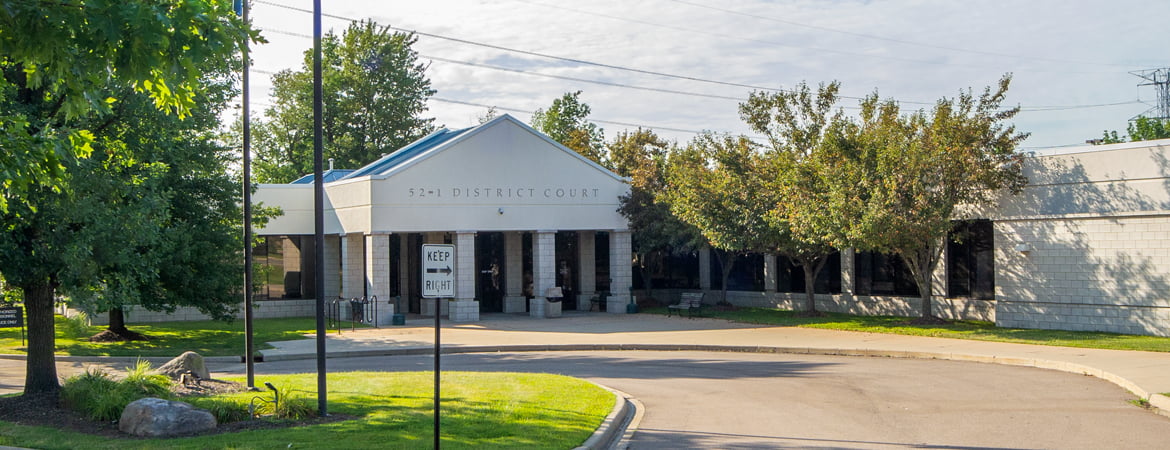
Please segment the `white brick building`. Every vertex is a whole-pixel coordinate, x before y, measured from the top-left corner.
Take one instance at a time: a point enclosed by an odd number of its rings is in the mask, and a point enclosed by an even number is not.
[[[325,174],[326,270],[325,289],[327,298],[377,297],[381,301],[393,299],[399,311],[433,315],[433,302],[420,299],[420,244],[455,244],[455,303],[440,302],[440,313],[461,321],[478,320],[478,312],[543,312],[549,288],[560,287],[565,297],[560,306],[570,309],[591,307],[590,300],[600,291],[611,291],[609,312],[624,313],[630,290],[630,235],[627,222],[618,212],[619,197],[629,191],[625,180],[505,114],[485,124],[461,130],[440,130],[355,171],[331,170]],[[289,184],[260,186],[253,198],[257,204],[280,207],[284,212],[256,233],[266,239],[266,246],[255,253],[263,288],[258,306],[313,297],[312,259],[302,253],[313,245],[312,175]]]

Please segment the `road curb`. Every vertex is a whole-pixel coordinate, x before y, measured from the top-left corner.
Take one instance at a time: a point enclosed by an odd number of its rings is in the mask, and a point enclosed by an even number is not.
[[[587,351],[693,351],[790,354],[805,355],[877,357],[915,359],[930,359],[975,362],[1046,369],[1091,376],[1107,381],[1129,391],[1149,404],[1151,411],[1170,418],[1170,398],[1155,392],[1149,392],[1124,377],[1095,367],[1064,361],[976,354],[874,349],[851,349],[798,347],[671,344],[522,344],[517,345],[463,346],[442,347],[439,351],[443,354],[517,352]],[[418,355],[433,354],[434,346],[390,349],[344,351],[328,353],[326,358],[342,358],[374,356]],[[264,361],[284,361],[316,358],[316,354],[264,354]]]
[[[604,385],[592,383],[614,394],[615,398],[615,405],[599,427],[590,437],[574,450],[595,450],[611,448],[624,434],[629,421],[629,414],[631,410],[630,401],[632,397],[623,392]]]

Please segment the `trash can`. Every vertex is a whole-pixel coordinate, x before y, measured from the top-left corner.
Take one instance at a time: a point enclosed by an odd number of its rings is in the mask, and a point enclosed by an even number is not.
[[[396,325],[398,326],[405,325],[405,315],[403,314],[394,314],[392,317],[392,325]]]

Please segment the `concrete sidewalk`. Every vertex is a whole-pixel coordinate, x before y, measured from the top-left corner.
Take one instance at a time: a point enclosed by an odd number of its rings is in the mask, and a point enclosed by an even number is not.
[[[479,322],[464,324],[442,321],[440,337],[442,353],[515,351],[582,350],[699,350],[894,357],[972,361],[1043,368],[1095,376],[1116,384],[1147,400],[1161,414],[1170,416],[1170,398],[1160,393],[1170,393],[1170,353],[1086,349],[964,340],[738,324],[716,319],[693,319],[645,314],[623,315],[599,313],[566,312],[563,318],[535,319],[524,315],[484,314]],[[434,348],[434,318],[407,321],[405,326],[333,331],[326,339],[326,350],[329,358],[343,357],[431,353]],[[316,339],[271,342],[276,348],[262,351],[265,361],[315,358]]]

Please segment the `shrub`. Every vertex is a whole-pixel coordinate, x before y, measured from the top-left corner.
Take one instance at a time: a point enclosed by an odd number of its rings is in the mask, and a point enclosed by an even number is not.
[[[92,334],[88,316],[83,312],[76,312],[74,315],[65,317],[61,324],[61,331],[64,336],[69,338],[76,339],[90,336]]]
[[[256,405],[256,414],[270,416],[278,419],[299,420],[316,417],[316,410],[313,404],[306,398],[291,389],[277,389],[277,393],[279,398],[279,402],[263,402]],[[270,400],[266,398],[263,400]]]
[[[150,374],[151,364],[140,360],[135,366],[127,369],[126,377],[118,381],[100,369],[87,369],[85,373],[67,378],[62,388],[61,396],[64,406],[81,413],[92,420],[99,421],[113,421],[119,419],[126,405],[136,400],[147,397],[170,399],[175,398],[170,391],[171,380],[164,375]]]
[[[184,400],[196,407],[209,411],[216,419],[218,423],[225,423],[236,422],[250,419],[247,407],[242,403],[228,399],[218,398],[191,397]]]

